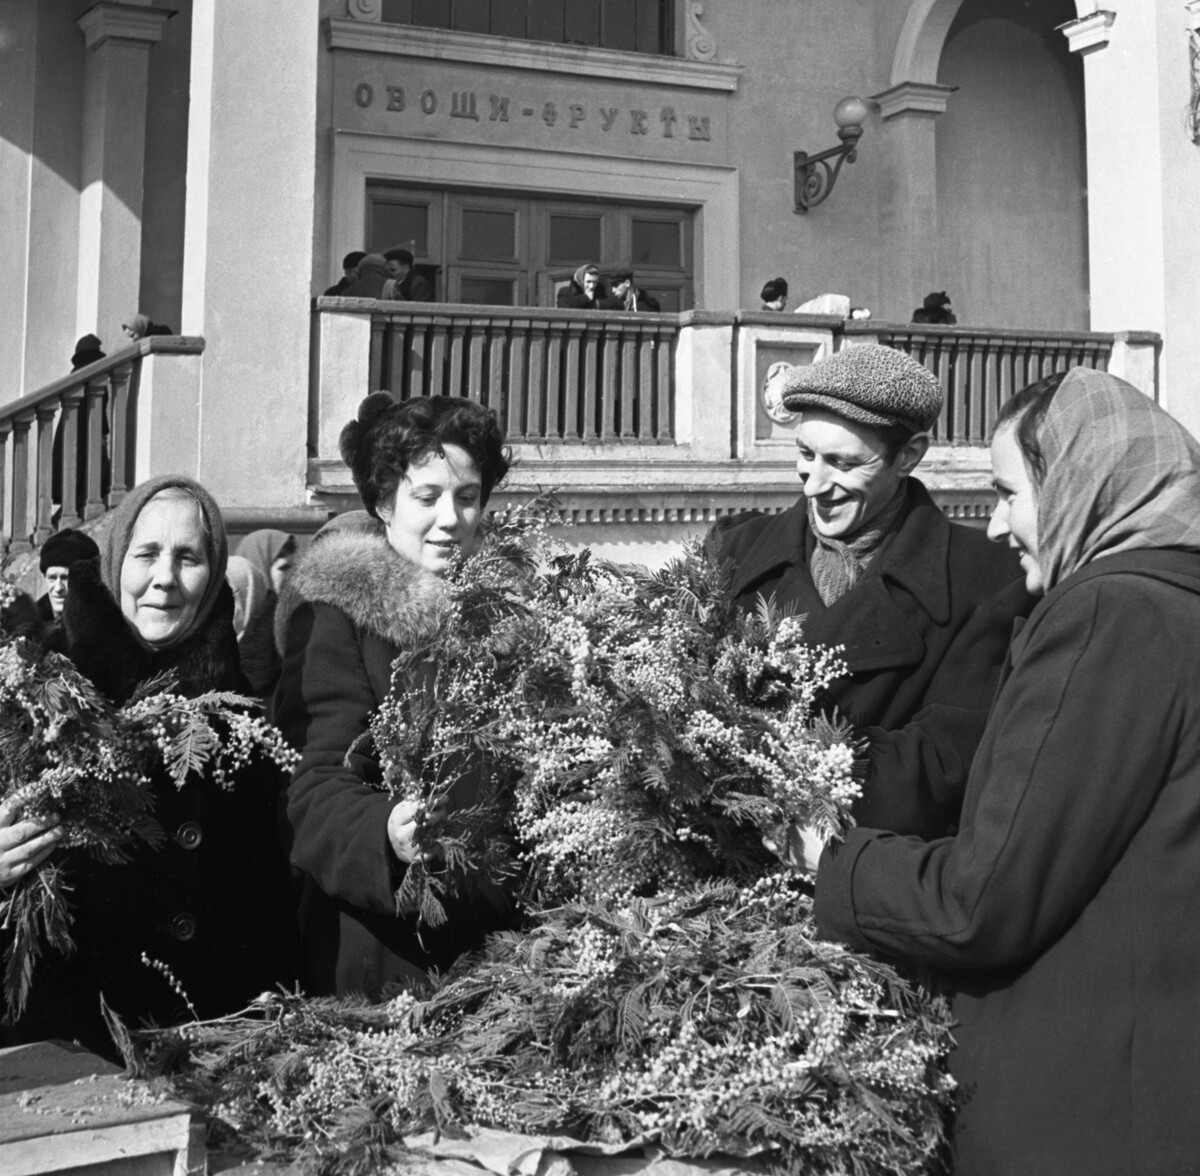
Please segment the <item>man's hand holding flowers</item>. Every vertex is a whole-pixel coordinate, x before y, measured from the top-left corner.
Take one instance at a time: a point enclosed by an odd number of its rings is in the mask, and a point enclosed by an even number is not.
[[[1,802],[0,807],[0,889],[5,889],[29,874],[41,864],[55,848],[63,835],[59,817],[55,815],[25,820],[14,820],[15,808],[11,802]]]

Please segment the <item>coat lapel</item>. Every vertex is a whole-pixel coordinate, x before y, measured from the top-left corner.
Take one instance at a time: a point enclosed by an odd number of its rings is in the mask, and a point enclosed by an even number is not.
[[[807,528],[804,498],[791,508],[770,518],[762,529],[754,543],[733,568],[731,589],[735,597],[741,595],[758,579],[780,567],[804,563]]]

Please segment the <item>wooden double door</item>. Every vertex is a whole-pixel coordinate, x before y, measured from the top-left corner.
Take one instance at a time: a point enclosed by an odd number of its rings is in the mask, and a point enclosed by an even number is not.
[[[568,283],[575,269],[589,261],[610,272],[621,267],[634,270],[636,284],[656,297],[664,311],[679,311],[694,306],[693,261],[693,209],[593,202],[569,197],[533,198],[378,185],[367,188],[367,248],[378,253],[403,245],[413,252],[418,270],[432,282],[437,301],[516,306],[554,306],[558,289]]]

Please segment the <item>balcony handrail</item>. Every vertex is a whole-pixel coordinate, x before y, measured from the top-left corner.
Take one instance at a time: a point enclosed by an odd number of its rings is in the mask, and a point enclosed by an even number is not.
[[[143,362],[147,356],[198,355],[204,351],[204,339],[190,336],[154,336],[133,342],[96,361],[0,407],[0,549],[24,550],[38,547],[55,529],[78,525],[99,516],[121,501],[134,482],[139,387]]]
[[[839,332],[848,337],[867,335],[879,337],[909,336],[962,341],[1002,341],[1045,343],[1053,342],[1111,344],[1118,338],[1131,337],[1132,341],[1149,342],[1159,338],[1152,332],[1106,332],[993,327],[967,324],[945,325],[914,323],[907,324],[868,320],[844,320]]]

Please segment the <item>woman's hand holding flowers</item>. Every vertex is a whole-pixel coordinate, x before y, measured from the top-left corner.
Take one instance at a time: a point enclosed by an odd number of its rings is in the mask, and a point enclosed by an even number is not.
[[[409,800],[400,802],[392,809],[388,819],[387,833],[393,852],[401,862],[408,864],[420,857],[428,863],[431,855],[422,851],[418,844],[418,831],[436,826],[446,817],[448,799],[443,795],[427,810],[422,802]]]
[[[9,887],[36,869],[52,852],[62,837],[59,817],[55,815],[34,819],[14,821],[14,807],[8,802],[0,803],[0,889]]]

